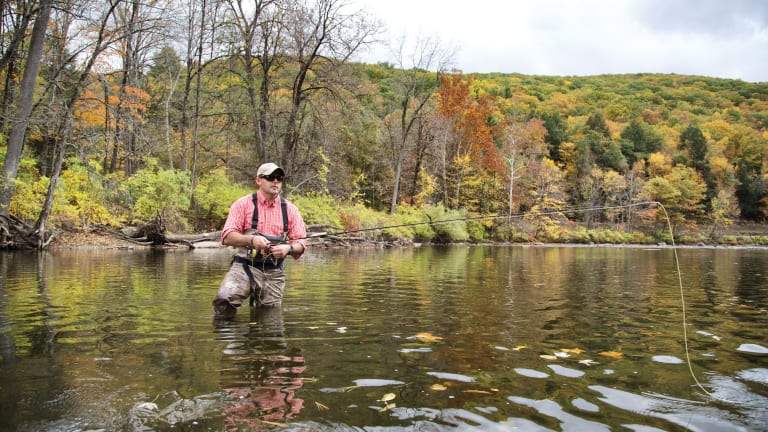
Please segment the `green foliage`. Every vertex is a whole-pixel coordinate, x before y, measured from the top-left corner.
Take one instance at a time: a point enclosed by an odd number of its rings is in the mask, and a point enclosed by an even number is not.
[[[46,176],[33,181],[21,181],[18,177],[14,183],[14,189],[13,196],[10,203],[9,213],[23,220],[30,221],[37,220],[49,186],[49,180]]]
[[[154,220],[159,217],[171,231],[182,232],[187,229],[188,222],[185,216],[189,210],[190,204],[189,190],[190,180],[189,173],[175,170],[168,170],[159,168],[156,162],[152,162],[149,166],[140,170],[123,183],[133,202],[130,217],[131,222],[145,222]]]
[[[544,125],[548,132],[545,139],[549,149],[549,157],[555,161],[561,161],[559,149],[561,143],[568,140],[567,129],[567,125],[558,112],[549,113],[548,111],[537,116],[544,121]]]
[[[339,206],[331,196],[324,194],[311,194],[292,194],[288,199],[300,209],[303,219],[306,225],[323,225],[338,228],[342,228],[342,220],[339,211]]]
[[[663,142],[662,137],[649,126],[638,120],[633,120],[621,133],[621,138],[627,141],[631,146],[626,145],[622,146],[622,150],[626,158],[630,165],[637,160],[643,159],[647,159],[648,155],[659,150],[662,146]]]
[[[499,241],[504,241],[518,243],[532,242],[534,240],[529,234],[522,231],[506,221],[495,226],[493,230],[493,239]]]
[[[399,205],[396,210],[393,216],[397,217],[401,224],[420,224],[410,227],[414,240],[422,242],[430,241],[437,235],[431,225],[423,223],[428,221],[424,208],[428,208],[429,206],[418,207],[406,205]]]
[[[86,168],[76,160],[72,159],[67,170],[62,171],[58,184],[51,216],[60,223],[66,222],[78,228],[86,228],[91,225],[102,225],[116,227],[120,226],[124,221],[121,214],[113,215],[106,206],[103,199],[104,195],[100,181],[94,181]]]
[[[587,160],[591,160],[590,154],[594,156],[595,161],[600,168],[612,169],[619,172],[624,172],[628,170],[628,163],[618,143],[603,136],[595,132],[591,131],[585,135],[584,139],[576,143],[577,149],[580,153],[582,161],[581,166],[589,173],[589,167],[584,166]]]
[[[467,218],[467,212],[463,209],[446,209],[441,203],[437,205],[423,207],[422,209],[432,223],[432,228],[435,232],[434,241],[439,243],[443,242],[462,241],[469,240],[470,236],[467,230],[466,224],[462,219]],[[441,221],[454,221],[456,222],[435,223]]]
[[[597,112],[590,115],[585,125],[591,130],[607,138],[610,137],[610,132],[606,123],[605,119],[601,113]]]
[[[231,182],[223,168],[220,168],[207,173],[199,179],[195,193],[195,200],[197,208],[196,219],[202,224],[209,229],[221,228],[228,214],[229,207],[235,200],[252,192],[252,190]]]

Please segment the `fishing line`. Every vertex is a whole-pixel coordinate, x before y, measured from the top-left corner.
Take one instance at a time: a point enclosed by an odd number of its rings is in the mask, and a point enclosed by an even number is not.
[[[663,210],[672,243],[672,248],[678,281],[680,299],[681,303],[682,317],[682,323],[684,350],[686,358],[686,363],[691,376],[697,387],[711,399],[716,399],[728,403],[737,404],[737,402],[716,396],[710,392],[701,384],[693,370],[688,341],[687,328],[688,324],[687,319],[686,305],[683,286],[682,278],[674,235],[671,224],[670,218],[665,207],[659,202],[654,202]]]
[[[334,232],[321,232],[312,234],[306,237],[291,239],[296,240],[309,239],[330,236],[339,236],[374,231],[418,226],[423,225],[431,225],[499,219],[509,219],[527,216],[548,216],[569,213],[581,213],[593,211],[615,210],[654,205],[660,208],[663,212],[671,241],[671,246],[679,290],[679,294],[681,303],[682,319],[683,343],[686,361],[689,372],[694,382],[699,389],[710,398],[725,402],[736,403],[716,396],[709,392],[698,379],[693,369],[688,342],[686,301],[684,293],[684,289],[675,239],[670,217],[664,205],[658,201],[644,201],[630,204],[611,206],[600,206],[581,208],[521,213],[503,215],[494,215],[435,220],[376,227]]]
[[[603,210],[611,210],[622,209],[631,207],[644,206],[651,204],[661,204],[654,201],[645,201],[631,204],[612,206],[599,206],[584,208],[567,209],[535,212],[516,213],[505,215],[492,215],[433,220],[401,224],[357,229],[353,230],[330,232],[320,232],[311,234],[305,237],[292,238],[289,240],[300,240],[326,237],[329,236],[339,236],[366,232],[426,225],[434,225],[458,222],[468,222],[497,219],[506,219],[519,218],[527,216],[542,216]]]

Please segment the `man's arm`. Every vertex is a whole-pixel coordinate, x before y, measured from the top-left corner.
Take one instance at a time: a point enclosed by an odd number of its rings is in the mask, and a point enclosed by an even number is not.
[[[269,247],[269,242],[264,236],[255,234],[245,234],[235,231],[230,231],[222,240],[222,244],[235,247],[249,247],[261,250]]]

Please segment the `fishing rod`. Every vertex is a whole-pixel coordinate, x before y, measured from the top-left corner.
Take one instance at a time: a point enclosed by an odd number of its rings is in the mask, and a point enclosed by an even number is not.
[[[641,202],[623,205],[609,206],[597,206],[582,208],[565,209],[544,211],[515,213],[506,215],[494,215],[474,216],[458,218],[433,220],[426,221],[374,227],[343,231],[327,232],[319,232],[310,234],[304,237],[292,238],[286,240],[302,240],[327,237],[332,236],[343,236],[351,234],[399,228],[404,228],[425,225],[434,225],[461,222],[469,222],[498,219],[507,219],[538,216],[548,216],[566,213],[581,213],[591,211],[599,211],[623,209],[633,207],[652,205],[663,207],[659,201],[644,201]]]

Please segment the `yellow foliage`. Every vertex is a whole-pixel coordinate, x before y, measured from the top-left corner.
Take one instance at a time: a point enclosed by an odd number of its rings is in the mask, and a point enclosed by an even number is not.
[[[423,206],[437,189],[437,182],[434,177],[430,175],[424,166],[422,166],[419,172],[418,181],[419,191],[413,200],[413,204],[418,207]]]
[[[648,164],[647,168],[649,177],[660,177],[665,175],[672,171],[672,161],[671,156],[664,153],[657,152],[649,155],[648,160]]]
[[[613,351],[603,351],[605,352],[600,352],[599,355],[610,358],[615,359],[619,359],[623,358],[623,354],[621,352]]]
[[[435,336],[430,333],[426,332],[415,334],[414,337],[420,341],[429,343],[433,343],[441,341],[444,338],[437,336]]]

